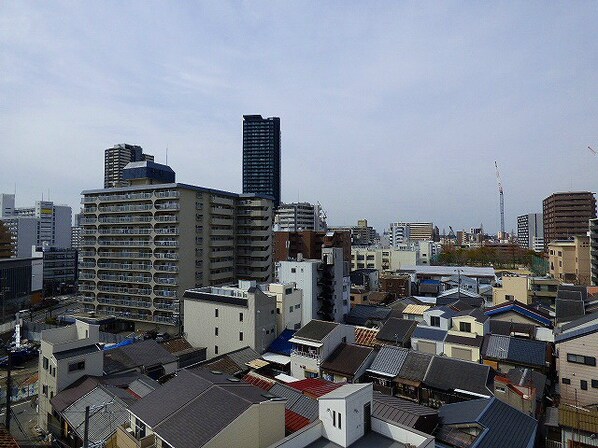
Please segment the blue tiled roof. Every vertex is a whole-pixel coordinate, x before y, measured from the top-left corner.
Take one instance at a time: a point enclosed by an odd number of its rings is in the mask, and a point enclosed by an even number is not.
[[[294,330],[286,329],[273,341],[268,349],[269,352],[290,356],[293,344],[288,341],[291,339],[295,332]]]

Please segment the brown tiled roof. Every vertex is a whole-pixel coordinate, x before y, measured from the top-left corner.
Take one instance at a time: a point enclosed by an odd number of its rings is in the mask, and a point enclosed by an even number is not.
[[[377,334],[378,334],[379,329],[374,329],[363,327],[355,326],[355,343],[358,345],[370,347],[374,347]]]
[[[220,371],[227,374],[232,375],[236,374],[240,371],[239,366],[234,362],[227,356],[221,358],[209,363],[203,364],[202,367],[207,368],[205,369]]]
[[[166,350],[172,354],[175,354],[193,348],[193,347],[183,336],[178,338],[174,338],[163,342],[161,344]]]
[[[4,425],[0,425],[0,448],[20,448],[20,446],[10,433],[7,431]]]

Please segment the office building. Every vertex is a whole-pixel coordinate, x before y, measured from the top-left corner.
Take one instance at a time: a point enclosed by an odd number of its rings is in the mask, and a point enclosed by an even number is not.
[[[2,323],[6,320],[14,320],[14,315],[17,311],[28,307],[32,304],[41,301],[42,295],[43,267],[43,260],[40,258],[33,258],[30,251],[30,256],[26,258],[9,258],[0,260],[0,307],[2,315]]]
[[[563,193],[556,193],[543,200],[543,217],[544,239],[545,248],[547,248],[549,243],[555,240],[564,240],[579,235],[586,235],[588,231],[588,221],[596,217],[596,200],[593,193],[589,192],[567,192]]]
[[[123,143],[124,144],[117,144],[112,147],[105,150],[104,173],[104,188],[111,188],[127,186],[128,182],[123,177],[123,171],[126,165],[131,162],[150,161],[154,161],[154,156],[148,154],[144,154],[143,150],[140,146]]]
[[[433,223],[401,222],[391,223],[387,233],[389,240],[390,247],[399,249],[403,245],[413,242],[422,241],[435,241],[436,233]]]
[[[6,218],[14,216],[15,202],[15,194],[6,194],[2,193],[0,196],[0,218]]]
[[[366,219],[359,219],[356,226],[343,226],[329,227],[329,231],[347,231],[351,232],[352,246],[369,246],[375,244],[379,240],[379,236],[373,227],[369,226]]]
[[[122,176],[132,184],[128,187],[83,191],[82,243],[79,254],[80,264],[79,288],[86,311],[93,310],[102,315],[114,315],[134,322],[137,328],[153,328],[157,325],[179,325],[179,300],[188,288],[229,284],[239,279],[267,282],[272,281],[272,201],[255,195],[244,195],[174,182],[174,172],[166,166],[147,161],[131,163]],[[169,178],[171,183],[160,183]]]
[[[556,240],[548,244],[549,264],[549,272],[552,277],[564,282],[587,286],[591,284],[590,245],[590,238],[587,236],[576,236],[568,240]]]
[[[74,291],[78,275],[77,254],[77,250],[69,248],[59,248],[44,246],[32,249],[32,256],[43,258],[43,288],[45,296],[53,296],[57,294],[64,294]]]
[[[184,325],[186,337],[190,344],[196,347],[206,347],[207,359],[248,346],[262,354],[277,336],[276,323],[277,319],[276,310],[276,299],[264,293],[257,285],[255,281],[239,281],[237,286],[208,287],[187,289],[184,294]]]
[[[297,203],[290,203],[282,204],[275,210],[274,225],[274,231],[280,231],[293,232],[307,230],[322,231],[326,231],[326,216],[318,202],[316,205],[305,202],[299,202]]]
[[[598,287],[598,218],[590,220],[590,248],[591,256],[590,260],[591,266],[591,284]]]
[[[276,117],[264,118],[260,115],[243,115],[243,193],[248,194],[252,193],[272,197],[276,208],[280,205],[281,197],[281,145],[280,118]]]
[[[0,220],[0,259],[9,258],[13,257],[14,253],[13,250],[13,244],[12,235],[8,227]]]
[[[529,249],[540,252],[544,250],[544,240],[543,217],[543,213],[532,213],[519,216],[517,219],[517,239],[520,247]]]
[[[321,260],[308,259],[284,261],[277,262],[277,275],[279,283],[295,283],[297,288],[303,290],[302,321],[304,325],[314,318],[329,321],[342,322],[345,315],[350,311],[350,279],[349,266],[343,257],[343,250],[339,248],[323,248]]]

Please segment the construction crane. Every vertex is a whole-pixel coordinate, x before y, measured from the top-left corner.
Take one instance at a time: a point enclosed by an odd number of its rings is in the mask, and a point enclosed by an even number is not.
[[[504,194],[501,180],[498,167],[496,160],[495,162],[496,174],[498,185],[500,200],[501,227],[501,237],[505,238],[504,237],[505,230],[504,207]]]
[[[588,146],[587,148],[594,154],[592,155],[598,156],[598,152],[593,149],[592,147]]]

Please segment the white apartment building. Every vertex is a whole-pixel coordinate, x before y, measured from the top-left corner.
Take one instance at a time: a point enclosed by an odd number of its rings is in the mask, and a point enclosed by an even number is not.
[[[48,423],[52,418],[52,409],[50,401],[57,393],[63,390],[85,375],[98,376],[103,376],[103,352],[98,345],[99,339],[99,326],[89,324],[78,320],[72,325],[42,331],[39,361],[39,377],[38,424],[43,430],[48,430]]]
[[[320,319],[341,322],[350,309],[350,282],[349,267],[343,259],[343,248],[322,248],[322,260],[301,260],[282,261],[277,263],[277,280],[282,283],[294,283],[303,291],[302,318],[303,326],[313,319]]]
[[[275,210],[274,225],[275,231],[283,231],[292,232],[305,230],[324,231],[327,229],[326,220],[326,216],[319,203],[313,204],[306,202],[298,202],[296,203],[283,203]]]
[[[544,250],[543,213],[532,213],[518,216],[517,221],[517,240],[520,247],[531,249],[541,252]]]
[[[351,250],[352,263],[351,270],[364,269],[376,269],[381,272],[384,271],[396,271],[405,265],[420,265],[421,262],[419,249],[408,250],[392,249],[366,248],[352,247]]]
[[[86,311],[94,311],[101,315],[112,315],[135,322],[137,329],[142,329],[179,325],[179,300],[188,288],[235,283],[239,279],[267,282],[272,281],[272,200],[251,194],[244,195],[174,182],[174,172],[168,167],[148,161],[129,164],[122,175],[132,184],[127,187],[83,191],[82,243],[79,255],[80,265],[79,288]]]
[[[189,343],[196,347],[206,347],[207,359],[248,346],[262,354],[277,336],[276,323],[277,319],[275,298],[264,293],[257,285],[255,281],[239,281],[238,286],[192,288],[184,292],[184,327]]]
[[[411,242],[418,241],[433,241],[434,237],[434,227],[433,223],[401,222],[394,222],[396,223],[391,223],[388,231],[388,235],[391,248],[399,248],[400,245]]]
[[[32,247],[37,246],[37,238],[38,220],[33,217],[12,217],[2,219],[5,225],[8,229],[11,235],[13,252],[16,258],[25,258],[31,256]]]

